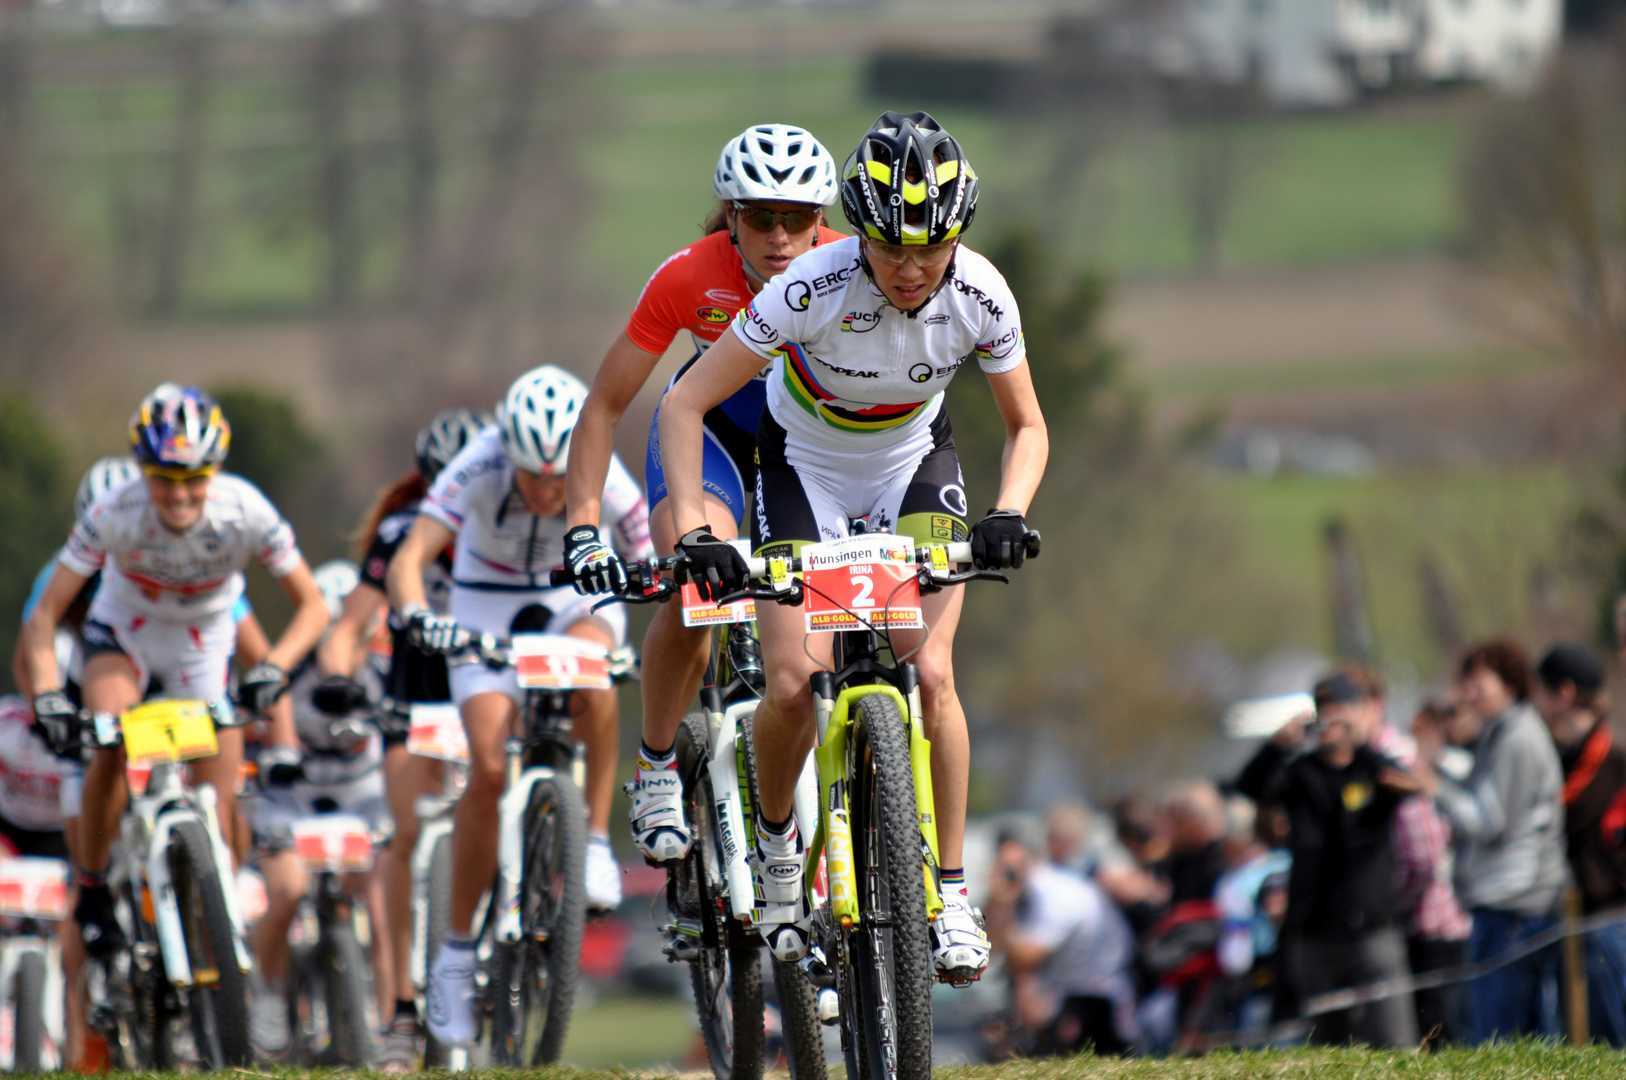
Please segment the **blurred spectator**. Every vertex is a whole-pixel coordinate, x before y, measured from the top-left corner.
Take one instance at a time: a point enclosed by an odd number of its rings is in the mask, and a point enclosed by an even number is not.
[[[1467,961],[1471,922],[1457,898],[1452,878],[1450,829],[1425,793],[1406,798],[1397,809],[1393,824],[1393,840],[1399,875],[1399,890],[1403,909],[1409,913],[1406,924],[1409,968],[1414,974],[1457,966]],[[1346,661],[1338,668],[1366,694],[1366,702],[1352,715],[1358,734],[1371,748],[1411,771],[1415,765],[1415,745],[1386,723],[1387,687],[1380,674],[1366,665]],[[1462,988],[1460,982],[1415,992],[1418,1030],[1429,1049],[1461,1041]]]
[[[1222,975],[1229,979],[1226,1026],[1246,1030],[1269,1022],[1278,979],[1275,957],[1279,932],[1285,917],[1291,856],[1282,844],[1287,832],[1285,819],[1277,807],[1258,808],[1240,795],[1226,802],[1232,830],[1226,845],[1231,864],[1216,886],[1215,901],[1220,913],[1220,936],[1216,954]]]
[[[986,909],[988,935],[996,950],[1004,953],[1018,1019],[1026,1032],[1033,1056],[1052,1056],[1075,1053],[1087,1047],[1100,1054],[1122,1054],[1135,1042],[1134,991],[1130,971],[1134,953],[1133,937],[1123,916],[1096,883],[1038,861],[1019,836],[1007,833],[999,838]]]
[[[1169,855],[1159,868],[1171,887],[1171,903],[1177,905],[1188,900],[1210,900],[1219,877],[1227,868],[1224,842],[1227,832],[1224,803],[1216,787],[1207,780],[1187,780],[1171,785],[1161,809],[1168,837]]]
[[[1046,841],[1051,865],[1081,877],[1093,878],[1126,913],[1139,912],[1150,923],[1168,899],[1168,887],[1141,867],[1116,837],[1112,825],[1080,802],[1053,803],[1045,812]]]
[[[1392,836],[1396,811],[1404,799],[1420,790],[1416,781],[1397,764],[1368,745],[1372,712],[1371,694],[1347,674],[1340,671],[1318,682],[1313,690],[1319,739],[1314,752],[1294,755],[1286,737],[1267,742],[1245,770],[1238,787],[1264,805],[1281,805],[1287,813],[1292,862],[1284,927],[1293,942],[1285,959],[1299,999],[1409,973],[1406,940],[1400,924],[1406,912],[1399,891],[1399,873]],[[1376,1001],[1317,1019],[1311,1037],[1318,1042],[1341,1045],[1353,1038],[1378,1046],[1410,1046],[1417,1042],[1416,1018],[1410,993]]]
[[[1561,644],[1553,646],[1538,663],[1531,701],[1553,735],[1564,772],[1563,798],[1571,875],[1581,893],[1584,913],[1626,909],[1626,753],[1613,739],[1603,692],[1606,671],[1601,661],[1583,645]],[[1620,1048],[1626,1041],[1626,924],[1591,931],[1586,942],[1587,996],[1591,1035]]]
[[[1118,800],[1113,806],[1112,811],[1115,833],[1121,845],[1142,868],[1150,868],[1163,861],[1168,856],[1168,838],[1160,823],[1157,805],[1142,793],[1133,793]]]
[[[1516,643],[1499,639],[1476,647],[1462,661],[1459,671],[1463,710],[1451,721],[1457,739],[1468,739],[1475,758],[1469,775],[1460,783],[1440,773],[1434,762],[1446,739],[1444,725],[1421,714],[1413,730],[1417,740],[1417,775],[1453,828],[1457,854],[1455,879],[1459,896],[1471,915],[1470,961],[1491,959],[1555,924],[1557,903],[1565,881],[1562,817],[1562,771],[1552,738],[1528,701],[1530,677],[1528,657]],[[1474,1041],[1527,1034],[1558,1035],[1557,950],[1551,947],[1515,961],[1472,982],[1468,992]]]

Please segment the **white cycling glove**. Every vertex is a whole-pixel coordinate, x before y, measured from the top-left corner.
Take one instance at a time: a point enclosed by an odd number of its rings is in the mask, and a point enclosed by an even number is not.
[[[625,564],[612,548],[601,540],[598,529],[591,525],[581,525],[568,530],[565,539],[565,559],[573,575],[574,586],[579,594],[618,593],[625,589],[628,579]]]
[[[451,653],[463,648],[469,640],[469,634],[450,615],[438,615],[426,607],[416,606],[404,611],[409,642],[422,651],[434,653]]]

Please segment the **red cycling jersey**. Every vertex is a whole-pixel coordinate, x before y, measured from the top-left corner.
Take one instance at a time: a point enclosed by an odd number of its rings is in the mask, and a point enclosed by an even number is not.
[[[717,340],[752,297],[742,263],[726,230],[719,230],[676,252],[660,265],[645,286],[625,330],[631,342],[647,352],[663,355],[680,331],[687,329],[694,335],[697,352]],[[818,244],[827,244],[844,238],[844,234],[820,225]]]

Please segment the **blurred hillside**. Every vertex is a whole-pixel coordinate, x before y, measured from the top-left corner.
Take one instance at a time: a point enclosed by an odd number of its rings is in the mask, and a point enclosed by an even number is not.
[[[1358,559],[1374,658],[1413,683],[1437,677],[1461,640],[1506,629],[1529,639],[1591,631],[1601,577],[1574,524],[1588,508],[1613,507],[1608,475],[1619,452],[1618,400],[1587,356],[1523,293],[1469,259],[1479,224],[1464,198],[1464,164],[1507,99],[1480,86],[1398,81],[1365,88],[1341,111],[1282,111],[1248,87],[1099,65],[1090,79],[1063,78],[1102,5],[1035,2],[707,7],[670,3],[534,9],[392,0],[333,12],[316,6],[158,7],[124,22],[67,3],[7,12],[0,24],[0,173],[14,209],[0,217],[1,274],[38,273],[54,313],[0,370],[47,412],[69,474],[119,445],[130,406],[164,377],[235,390],[271,430],[305,432],[311,448],[285,498],[313,557],[337,555],[371,491],[409,465],[409,436],[437,407],[458,401],[485,406],[521,369],[551,361],[590,375],[654,266],[697,235],[719,146],[751,122],[795,121],[843,155],[880,110],[928,108],[960,138],[983,180],[973,246],[991,252],[1030,237],[1023,307],[1056,312],[1057,397],[1046,401],[1058,450],[1032,520],[1046,533],[1046,556],[1007,591],[976,594],[962,648],[968,702],[990,731],[1017,729],[989,757],[1023,762],[1061,741],[1081,762],[1076,779],[1117,787],[1208,755],[1218,707],[1258,686],[1276,656],[1333,652],[1339,638],[1326,524],[1342,521]],[[950,407],[985,461],[966,465],[987,487],[998,440],[970,434],[986,419],[986,389],[968,376]],[[689,351],[675,346],[620,430],[621,454],[638,462],[657,392]],[[995,77],[1014,68],[1056,73],[1048,98],[1005,94]],[[889,77],[888,59],[930,27],[933,64]],[[1079,274],[1097,291],[1075,326],[1063,316]],[[1066,381],[1067,365],[1111,353],[1099,380]],[[996,777],[981,798],[1010,801]]]

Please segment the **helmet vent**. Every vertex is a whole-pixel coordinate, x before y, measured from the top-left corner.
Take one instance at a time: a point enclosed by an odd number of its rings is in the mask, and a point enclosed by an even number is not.
[[[789,177],[794,170],[793,167],[777,170],[769,167],[768,171],[775,181],[782,183]]]
[[[808,166],[802,173],[798,180],[798,184],[806,184],[812,179],[816,170],[814,166]]]
[[[760,175],[752,164],[747,162],[743,166],[742,171],[754,181],[758,183],[763,183],[762,179]]]
[[[759,147],[764,154],[772,155],[774,152],[774,147],[772,143],[765,139],[759,139],[758,142]]]

